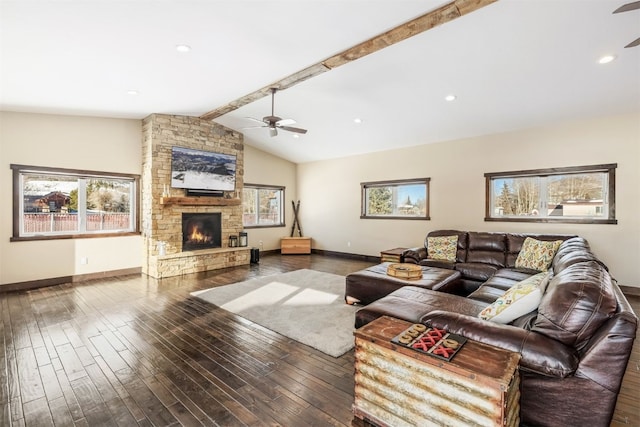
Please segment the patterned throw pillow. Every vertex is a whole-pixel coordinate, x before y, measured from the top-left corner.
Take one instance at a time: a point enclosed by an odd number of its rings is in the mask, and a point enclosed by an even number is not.
[[[428,258],[436,260],[443,260],[455,262],[456,256],[458,237],[457,235],[450,236],[428,237],[427,240],[427,246]]]
[[[521,250],[519,253],[515,263],[515,268],[525,268],[540,271],[546,271],[549,267],[559,247],[562,243],[562,240],[552,241],[542,241],[527,237],[524,242]]]
[[[509,323],[515,319],[536,309],[539,305],[549,280],[549,273],[539,273],[524,280],[514,285],[493,303],[484,309],[479,313],[478,317],[485,320],[503,324]]]

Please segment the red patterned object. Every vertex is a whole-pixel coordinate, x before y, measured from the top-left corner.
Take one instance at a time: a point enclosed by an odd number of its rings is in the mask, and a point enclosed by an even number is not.
[[[420,352],[449,361],[450,361],[466,341],[466,338],[459,335],[449,333],[445,330],[436,328],[428,328],[424,325],[419,324],[415,324],[390,340],[394,343]],[[406,337],[416,337],[409,340]]]

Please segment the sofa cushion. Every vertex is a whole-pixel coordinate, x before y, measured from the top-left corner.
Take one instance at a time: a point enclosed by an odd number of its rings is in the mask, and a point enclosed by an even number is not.
[[[506,292],[510,288],[516,284],[538,273],[536,270],[505,268],[499,270],[490,278],[477,289],[468,295],[469,298],[490,303],[492,303]]]
[[[505,267],[506,253],[506,242],[504,233],[469,232],[468,237],[469,241],[466,262],[473,263],[483,263],[493,265],[499,267]]]
[[[483,284],[506,290],[517,283],[522,281],[534,275],[539,273],[538,271],[529,269],[517,268],[504,268],[499,270],[487,281]]]
[[[476,262],[477,263],[457,263],[454,268],[459,271],[466,278],[472,279],[477,281],[484,282],[488,280],[492,276],[500,269],[496,266],[488,264]]]
[[[545,271],[549,268],[558,249],[562,242],[562,240],[550,241],[542,241],[529,237],[525,239],[524,243],[515,263],[515,268],[526,268],[541,271]]]
[[[450,236],[441,236],[427,237],[427,253],[429,259],[455,262],[456,258],[458,235],[452,235]]]
[[[499,287],[488,286],[483,284],[478,288],[469,294],[467,298],[475,300],[480,301],[486,302],[490,304],[494,302],[505,293],[507,289],[497,288]]]
[[[512,287],[490,305],[483,310],[478,317],[482,319],[504,324],[508,323],[522,316],[535,310],[539,304],[548,281],[548,273],[540,273],[530,277]]]
[[[617,303],[610,276],[606,269],[599,262],[589,261],[574,264],[557,273],[550,282],[538,308],[538,315],[531,331],[543,334],[580,350],[602,324],[616,313]]]

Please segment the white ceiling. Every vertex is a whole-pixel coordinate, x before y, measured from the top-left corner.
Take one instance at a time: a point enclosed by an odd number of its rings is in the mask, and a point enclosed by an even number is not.
[[[275,100],[275,115],[294,119],[310,132],[295,139],[284,130],[271,139],[266,129],[241,129],[256,124],[245,118],[270,115],[270,98],[264,98],[216,119],[219,123],[245,133],[245,143],[295,162],[303,162],[541,126],[569,120],[634,112],[640,114],[640,47],[622,49],[640,35],[640,10],[613,15],[612,11],[629,0],[501,0],[482,9],[277,93]],[[279,0],[180,0],[60,1],[48,0],[0,0],[0,110],[141,119],[152,113],[200,115],[285,77],[446,3],[441,0]],[[616,60],[604,66],[596,62],[604,54],[616,54]],[[190,44],[191,53],[178,53],[175,45]],[[444,96],[453,93],[458,99],[447,103]],[[352,120],[357,117],[364,123],[357,125]],[[126,94],[135,89],[139,95]]]

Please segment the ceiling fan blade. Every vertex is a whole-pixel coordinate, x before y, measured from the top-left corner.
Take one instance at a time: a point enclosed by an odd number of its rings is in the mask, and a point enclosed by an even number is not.
[[[295,120],[288,118],[290,119],[282,119],[277,121],[276,125],[281,127],[282,126],[295,124],[296,122]]]
[[[251,117],[245,117],[245,118],[256,122],[263,123],[263,120],[261,120]]]
[[[245,129],[255,129],[268,127],[265,125],[261,126],[253,126],[240,128],[244,130]]]
[[[273,137],[277,136],[278,134],[277,129],[274,127],[270,127],[269,130],[270,136]]]
[[[612,12],[615,13],[613,14],[618,13],[625,12],[640,9],[640,1],[633,1],[635,2],[628,3],[621,6]]]
[[[634,47],[640,45],[640,37],[638,38],[627,45],[624,47],[627,48]]]
[[[308,132],[306,131],[308,130],[299,128],[287,126],[279,126],[280,129],[286,130],[292,132],[298,133],[305,134]]]

